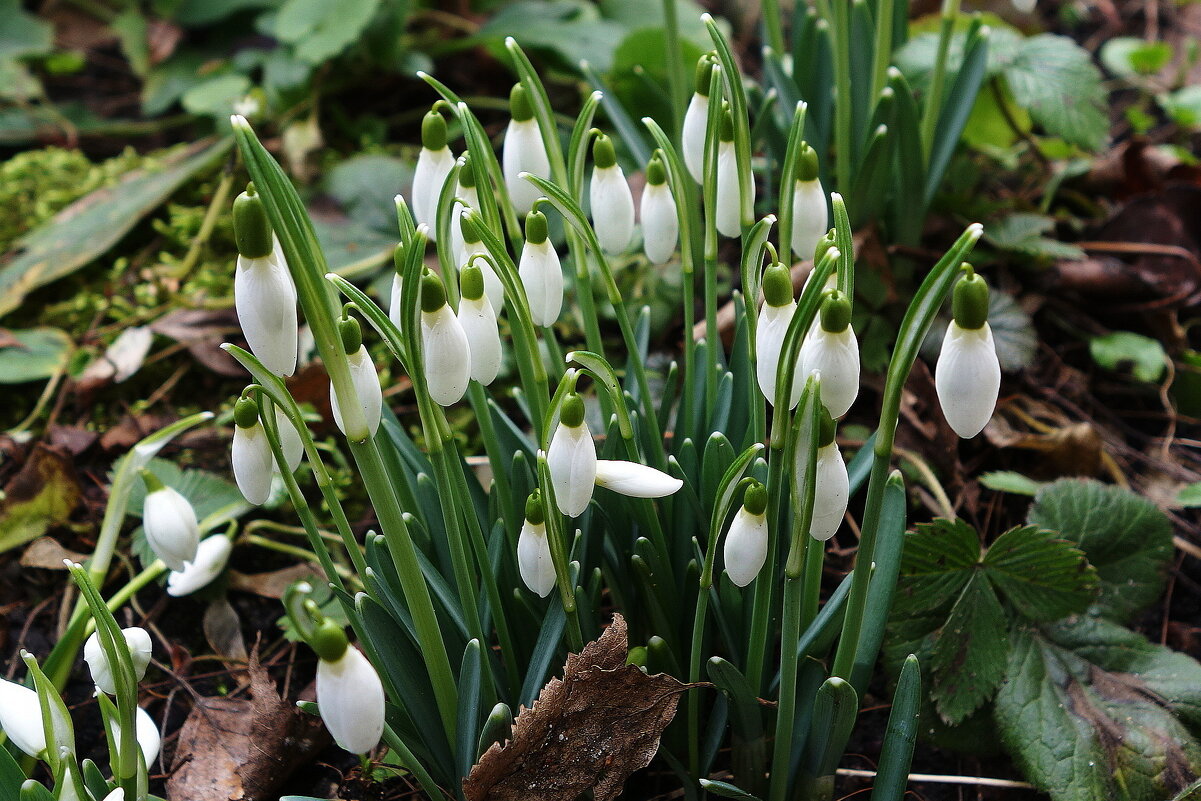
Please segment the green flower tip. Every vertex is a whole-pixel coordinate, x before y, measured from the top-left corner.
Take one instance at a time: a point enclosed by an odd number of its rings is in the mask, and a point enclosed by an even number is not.
[[[335,662],[343,656],[349,646],[348,640],[342,627],[331,620],[325,619],[317,626],[308,643],[321,659],[327,662]]]
[[[273,249],[272,231],[262,199],[253,189],[253,185],[249,185],[247,189],[235,199],[233,206],[233,215],[235,239],[239,253],[246,258],[262,258],[270,255]]]
[[[252,397],[242,396],[235,402],[234,409],[234,416],[235,424],[240,428],[250,428],[257,424],[259,420],[259,405]]]
[[[480,230],[481,221],[478,212],[473,209],[468,208],[459,216],[461,233],[465,244],[475,244],[480,242],[482,238]]]
[[[350,316],[341,318],[338,322],[339,335],[343,345],[344,352],[348,355],[358,352],[363,342],[361,326],[356,318]]]
[[[471,165],[470,154],[464,153],[459,160],[458,182],[461,187],[466,188],[471,188],[476,186],[475,177]]]
[[[793,300],[793,289],[790,271],[788,267],[777,261],[769,265],[764,272],[763,281],[763,294],[767,304],[774,307],[785,306]]]
[[[661,185],[665,183],[667,178],[666,169],[660,156],[657,152],[649,161],[646,171],[646,179],[648,184],[653,185]]]
[[[460,270],[460,286],[461,296],[466,300],[477,301],[484,295],[484,283],[482,271],[473,261]]]
[[[846,330],[850,323],[852,309],[849,300],[844,293],[837,290],[832,290],[825,293],[820,311],[821,326],[824,330],[831,333],[840,333]]]
[[[445,290],[441,280],[435,273],[427,270],[421,280],[421,307],[423,312],[430,313],[437,311],[446,305],[446,299]]]
[[[819,263],[829,250],[834,247],[836,234],[835,229],[831,228],[824,236],[820,238],[815,248],[814,261],[815,265]]]
[[[734,123],[732,113],[728,105],[723,109],[720,122],[719,135],[720,142],[732,142],[734,139]]]
[[[581,396],[573,392],[568,394],[563,403],[561,410],[560,418],[561,424],[571,428],[579,427],[583,423],[584,417],[584,405]]]
[[[439,151],[446,147],[448,136],[447,126],[444,117],[432,108],[423,118],[421,132],[422,147],[431,151]]]
[[[597,135],[592,148],[595,167],[599,169],[606,169],[614,166],[617,162],[615,150],[611,140],[607,135],[600,133]]]
[[[829,413],[824,404],[822,404],[818,412],[820,416],[818,438],[818,443],[819,447],[825,447],[829,445],[834,441],[836,432],[836,423],[833,418]]]
[[[768,504],[768,496],[765,485],[758,481],[755,481],[747,486],[744,494],[743,505],[747,512],[754,515],[760,515],[764,514]]]
[[[393,250],[393,263],[394,269],[397,274],[401,274],[403,272],[405,260],[405,247],[403,243],[398,243]]]
[[[161,480],[152,472],[149,469],[143,468],[138,472],[146,488],[147,494],[166,489]]]
[[[706,53],[699,58],[695,69],[695,93],[705,97],[709,96],[712,74],[716,61],[712,53]]]
[[[546,241],[548,237],[548,226],[545,214],[537,210],[533,210],[526,215],[525,228],[525,236],[527,241],[532,244],[540,244]]]
[[[526,122],[534,117],[533,107],[529,97],[529,93],[521,83],[518,83],[513,86],[510,96],[510,107],[512,119],[516,122]]]
[[[797,180],[805,182],[816,180],[818,176],[819,165],[816,151],[806,143],[802,142],[798,154],[796,167],[797,171]]]
[[[989,288],[982,278],[976,274],[970,264],[964,263],[963,267],[964,275],[956,284],[953,291],[952,309],[955,322],[962,328],[970,330],[981,329],[988,320],[989,297]]]
[[[544,523],[545,519],[545,514],[540,491],[536,489],[527,499],[525,510],[525,517],[528,522],[532,524],[537,525]]]

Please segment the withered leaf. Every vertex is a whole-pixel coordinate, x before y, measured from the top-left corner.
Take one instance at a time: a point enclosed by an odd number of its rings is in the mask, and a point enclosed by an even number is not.
[[[615,613],[612,624],[599,639],[586,645],[579,655],[568,654],[563,679],[552,679],[542,690],[533,707],[522,709],[516,719],[511,741],[492,745],[462,784],[468,801],[572,801],[589,789],[597,801],[612,801],[620,792],[627,778],[635,771],[647,766],[657,751],[660,736],[675,714],[681,692],[704,684],[685,684],[666,674],[645,675],[637,666],[625,664],[628,650],[627,627],[623,617]]]

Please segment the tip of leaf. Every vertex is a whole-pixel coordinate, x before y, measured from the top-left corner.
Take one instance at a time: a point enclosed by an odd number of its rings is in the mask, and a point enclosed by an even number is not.
[[[512,36],[507,36],[505,39],[505,47],[511,49],[517,46],[516,39]]]
[[[714,22],[712,15],[707,12],[703,12],[700,18],[704,24],[708,25]]]
[[[842,195],[838,192],[831,192],[831,203],[842,203],[843,199]]]
[[[230,118],[231,126],[249,131],[251,129],[247,120],[243,115],[237,114],[233,114]]]

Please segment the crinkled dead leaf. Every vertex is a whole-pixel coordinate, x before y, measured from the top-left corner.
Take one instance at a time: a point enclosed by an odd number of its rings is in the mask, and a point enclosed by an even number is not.
[[[34,447],[28,460],[6,484],[0,497],[0,552],[22,545],[43,535],[49,528],[66,523],[81,498],[81,489],[70,457],[61,450],[39,444]]]
[[[657,750],[660,736],[675,714],[680,694],[688,689],[708,684],[685,684],[663,673],[648,675],[626,661],[628,649],[627,628],[623,617],[615,613],[613,622],[599,639],[586,645],[579,655],[568,655],[563,679],[552,679],[542,690],[533,707],[523,708],[516,718],[513,735],[505,745],[492,744],[462,784],[468,801],[572,801],[590,789],[596,801],[612,801],[620,792],[628,776],[650,763]]]

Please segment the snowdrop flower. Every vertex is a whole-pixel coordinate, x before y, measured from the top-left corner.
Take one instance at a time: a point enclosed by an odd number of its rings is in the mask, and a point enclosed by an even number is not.
[[[435,402],[445,407],[460,401],[466,391],[471,376],[472,360],[471,346],[461,323],[447,303],[444,288],[440,278],[430,271],[425,271],[421,285],[423,361],[428,391]],[[487,301],[486,293],[482,298]]]
[[[649,163],[646,172],[646,185],[642,193],[640,214],[643,228],[644,249],[648,259],[654,264],[662,264],[668,261],[675,251],[678,238],[678,228],[679,224],[676,204],[667,180],[666,170],[657,151]]]
[[[103,801],[124,801],[125,797],[125,793],[123,788],[117,787],[104,797]]]
[[[724,550],[725,569],[731,580],[737,587],[745,587],[756,578],[766,559],[768,540],[768,526],[766,518],[767,498],[766,488],[759,482],[753,482],[745,491],[743,503],[730,527],[725,539]]]
[[[188,500],[176,490],[166,486],[150,471],[143,469],[141,474],[147,490],[143,510],[143,524],[148,543],[154,552],[170,570],[182,570],[185,562],[195,558],[199,542],[199,528],[194,509]]]
[[[809,534],[816,540],[827,541],[836,533],[845,515],[849,500],[849,479],[845,463],[835,440],[835,422],[823,409],[817,453],[814,506]],[[804,478],[807,466],[803,448],[798,448],[795,475],[798,493],[803,492]],[[825,384],[823,380],[822,388],[824,396]]]
[[[523,581],[529,589],[540,597],[546,597],[556,585],[556,578],[546,531],[544,511],[539,491],[536,490],[527,500],[524,524],[520,532],[517,548],[517,557],[520,574]]]
[[[695,72],[695,85],[694,92],[686,111],[682,128],[682,154],[686,167],[697,184],[703,183],[704,167],[704,157],[711,77],[716,62],[711,54],[705,54],[698,61]]]
[[[235,274],[234,291],[237,316],[250,349],[269,371],[279,376],[291,375],[295,371],[298,349],[297,295],[282,255],[276,247],[263,203],[251,185],[234,202],[234,232],[239,254]]]
[[[471,209],[463,212],[460,218],[460,226],[464,241],[464,259],[458,263],[460,268],[474,262],[480,269],[483,277],[484,289],[493,308],[498,315],[503,310],[505,298],[503,285],[491,261],[492,257],[482,242],[480,228],[484,223],[478,211]],[[476,256],[484,256],[483,260],[475,259]]]
[[[673,494],[683,486],[682,481],[654,468],[635,462],[619,460],[598,460],[596,464],[595,483],[599,486],[629,497],[642,498],[658,498]]]
[[[818,318],[821,323],[806,337],[800,353],[800,375],[810,375],[816,370],[821,377],[821,399],[831,417],[838,418],[847,412],[858,395],[860,376],[860,358],[858,346],[850,321],[851,305],[841,292],[833,289],[825,295]]]
[[[388,309],[388,316],[392,323],[399,329],[403,330],[401,302],[402,292],[402,285],[401,272],[403,268],[404,246],[398,243],[393,252],[394,273],[391,288]],[[428,236],[432,234],[432,227],[427,227],[424,232]]]
[[[428,225],[428,236],[432,242],[436,239],[436,223],[438,199],[454,164],[454,157],[447,145],[447,127],[444,117],[435,109],[431,109],[423,118],[421,135],[422,143],[412,181],[412,207],[416,223]]]
[[[167,593],[173,597],[180,597],[193,593],[211,583],[225,569],[232,551],[232,541],[222,533],[205,538],[198,547],[195,559],[185,563],[183,569],[169,573],[167,584]]]
[[[147,765],[151,765],[158,756],[161,745],[161,735],[157,726],[146,710],[138,706],[135,711],[135,739]],[[121,727],[118,721],[109,718],[109,725],[113,741],[119,741],[121,734]]]
[[[590,188],[590,201],[594,228],[602,250],[609,255],[623,254],[630,242],[634,226],[634,207],[632,195],[622,170],[616,159],[614,147],[608,136],[598,133],[593,144],[593,154],[594,166]]]
[[[948,327],[936,366],[935,381],[940,404],[948,423],[961,438],[970,438],[979,433],[990,420],[998,398],[1001,373],[991,329],[987,321],[989,289],[969,265],[965,265],[965,275],[956,285],[953,292],[953,318]]]
[[[117,689],[112,666],[100,641],[99,632],[93,632],[85,643],[83,651],[84,660],[88,665],[95,685],[102,691],[110,695],[116,695]],[[150,635],[145,629],[138,627],[130,627],[122,630],[125,644],[129,649],[136,681],[140,682],[144,676],[151,657],[152,647]]]
[[[317,700],[322,720],[339,746],[352,753],[360,754],[368,752],[377,745],[383,733],[385,705],[384,691],[378,674],[361,651],[347,643],[343,634],[341,655],[333,656],[333,650],[317,650],[320,657],[317,670]]]
[[[542,178],[550,178],[550,168],[546,149],[534,113],[528,92],[522,84],[518,83],[512,89],[510,98],[511,118],[504,141],[502,154],[503,172],[511,203],[517,214],[524,215],[532,209],[541,192],[528,181],[519,176],[523,171]]]
[[[362,342],[362,334],[360,325],[354,317],[343,317],[338,324],[343,346],[347,355],[353,391],[360,405],[371,436],[375,435],[379,427],[382,411],[382,390],[376,368]],[[335,387],[331,383],[330,392],[331,410],[336,424],[341,431],[346,434],[341,407]]]
[[[830,227],[825,193],[818,177],[818,162],[816,152],[807,143],[801,143],[792,198],[792,219],[791,250],[795,257],[801,260],[813,258],[819,241],[826,233]]]
[[[46,744],[41,707],[36,691],[17,683],[0,679],[0,728],[23,753],[36,758],[45,752]]]
[[[459,158],[458,182],[455,197],[460,202],[452,205],[450,223],[452,255],[456,263],[460,265],[465,263],[471,254],[466,252],[461,223],[461,218],[465,209],[475,209],[479,207],[479,199],[469,153],[465,153]]]
[[[736,238],[741,237],[741,206],[738,165],[734,145],[734,129],[732,113],[726,108],[721,115],[720,134],[717,155],[716,200],[716,225],[718,232],[727,237]]]
[[[546,457],[559,510],[569,517],[577,517],[583,513],[591,499],[597,475],[598,462],[594,442],[584,416],[584,405],[581,397],[572,391],[563,402],[558,426],[551,440]]]
[[[756,330],[755,354],[756,362],[756,375],[760,389],[770,405],[775,403],[776,383],[784,338],[797,307],[793,298],[791,276],[789,268],[779,262],[772,262],[765,271],[763,280],[764,303]],[[797,365],[794,375],[792,389],[789,399],[789,409],[794,408],[799,400],[803,384],[802,378],[804,374]]]
[[[540,326],[551,326],[557,321],[562,308],[564,280],[559,256],[549,240],[546,216],[535,209],[526,216],[525,241],[519,261],[519,275],[526,293],[533,322]]]
[[[484,289],[484,277],[478,264],[485,259],[475,259],[460,272],[461,294],[457,318],[470,349],[470,377],[486,387],[497,377],[502,359],[501,343],[495,311]]]
[[[254,505],[262,505],[270,495],[274,464],[274,460],[266,432],[260,421],[258,403],[251,398],[243,396],[235,404],[234,415],[235,425],[231,449],[231,463],[237,486],[247,501]]]

